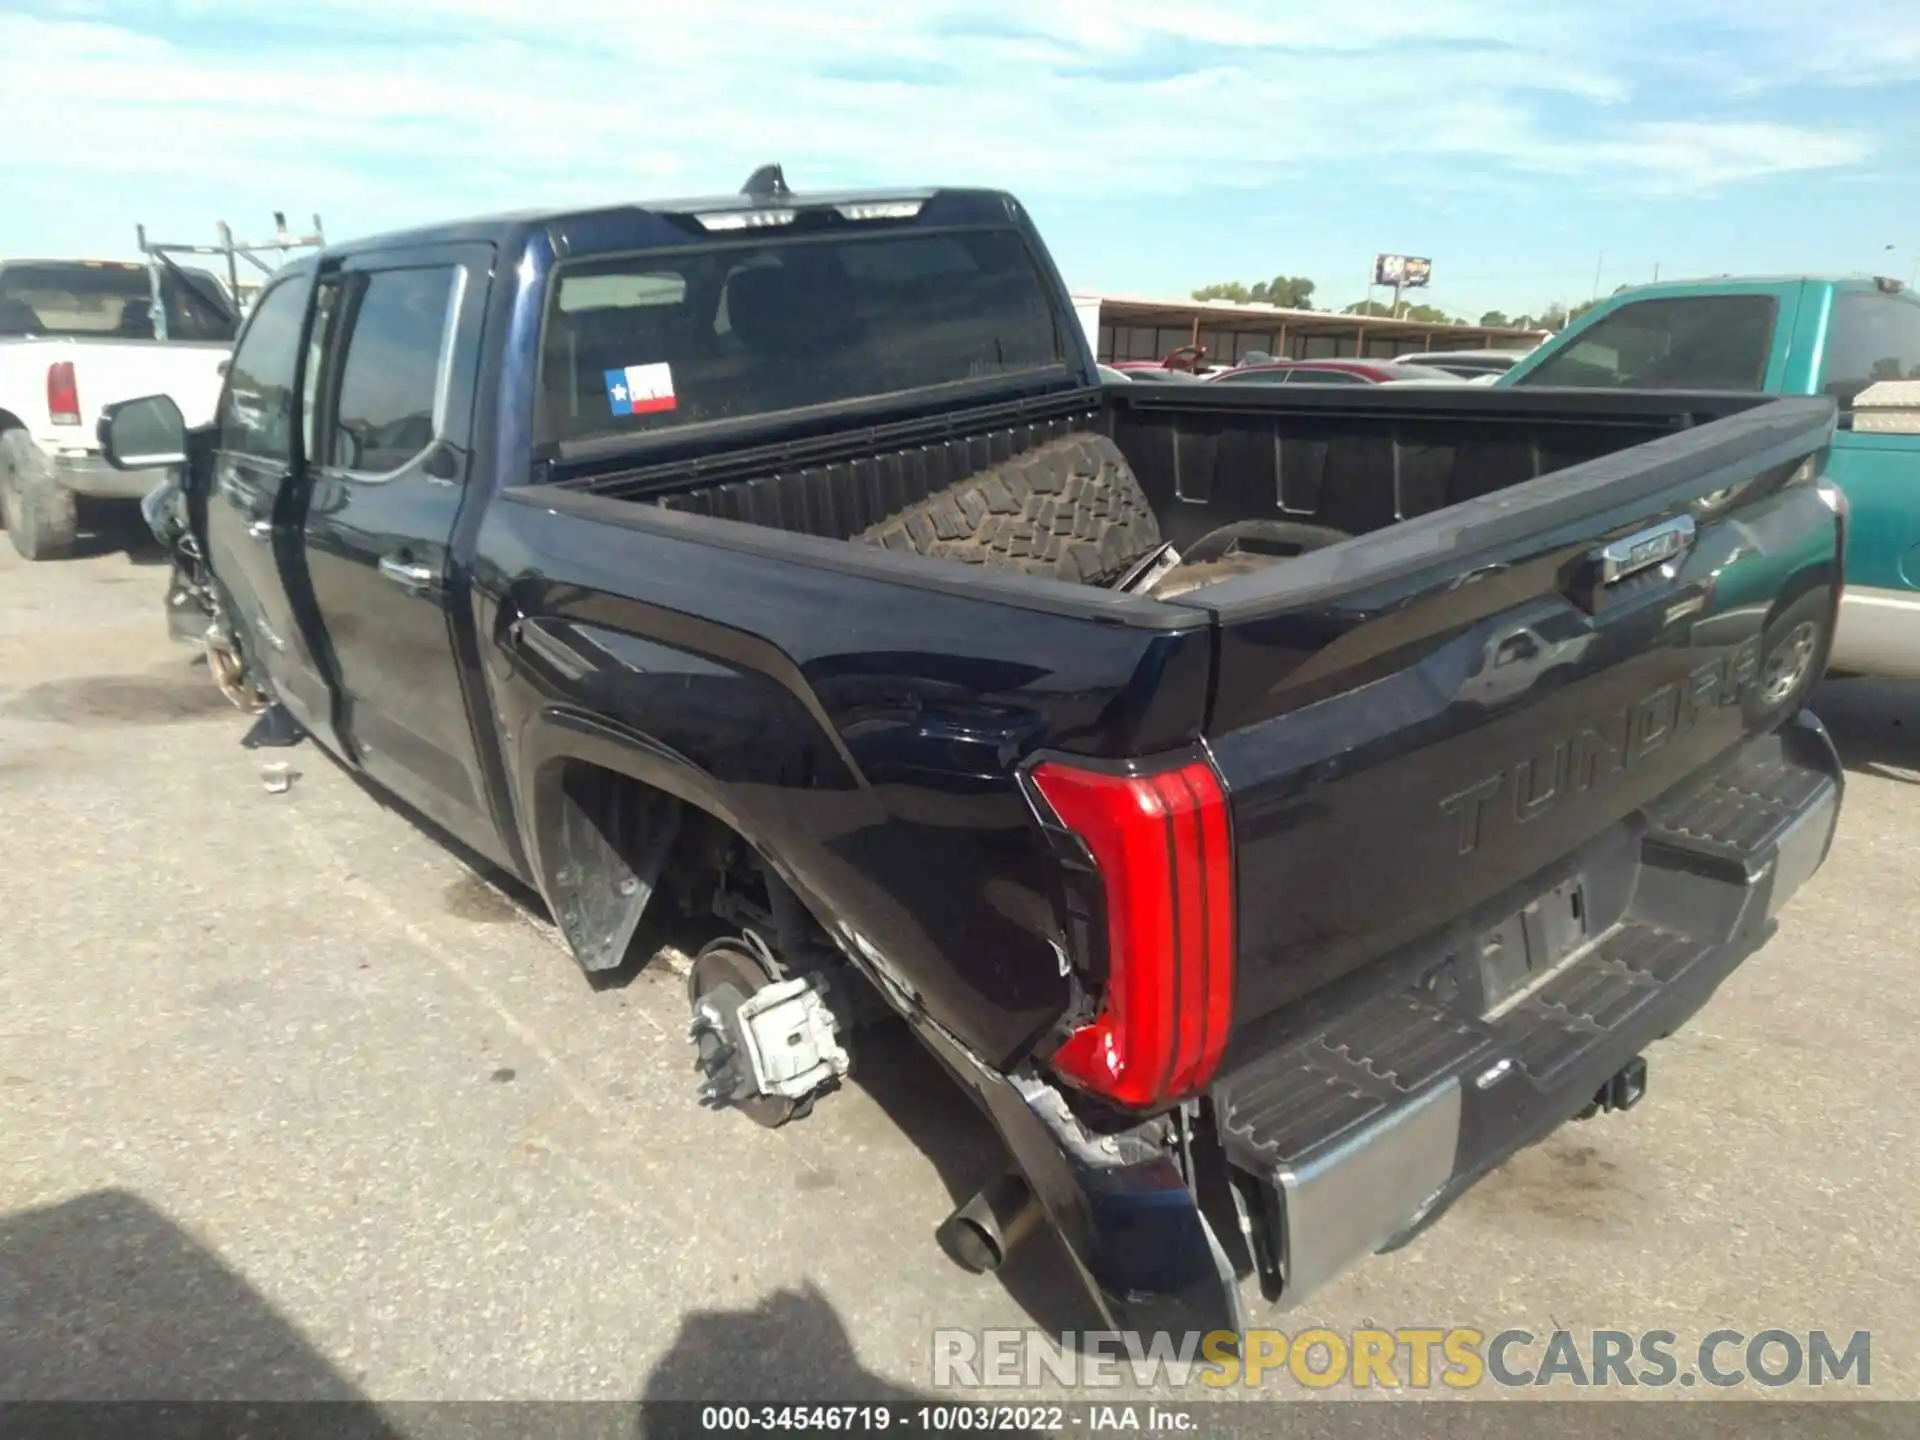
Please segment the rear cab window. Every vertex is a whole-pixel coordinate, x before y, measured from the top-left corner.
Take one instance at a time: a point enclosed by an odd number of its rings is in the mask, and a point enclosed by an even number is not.
[[[576,262],[559,268],[550,286],[542,338],[538,441],[546,446],[629,437],[1057,368],[1070,354],[1055,307],[1021,235],[1009,227],[782,236]]]
[[[1836,295],[1829,322],[1822,381],[1822,393],[1833,397],[1843,410],[1851,407],[1863,390],[1882,381],[1920,379],[1920,299],[1908,293],[1850,290]]]
[[[0,338],[34,337],[127,340],[155,340],[152,281],[146,265],[114,262],[16,262],[0,267]],[[169,267],[162,271],[159,293],[164,306],[168,339],[180,341],[231,342],[237,330],[237,312],[212,274],[202,270]]]
[[[1652,298],[1626,303],[1596,321],[1564,347],[1513,382],[1520,386],[1759,392],[1764,388],[1779,305],[1772,295],[1755,293]]]

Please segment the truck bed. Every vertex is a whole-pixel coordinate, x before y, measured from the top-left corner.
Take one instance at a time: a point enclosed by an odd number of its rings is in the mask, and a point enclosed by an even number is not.
[[[697,516],[744,522],[769,535],[763,552],[1096,622],[1173,629],[1198,610],[1212,630],[1205,684],[1188,690],[1231,797],[1240,885],[1235,1030],[1257,1037],[1262,1019],[1506,894],[1723,761],[1780,714],[1758,715],[1740,702],[1771,618],[1834,583],[1834,519],[1806,484],[1783,488],[1831,434],[1829,405],[1740,395],[1533,393],[1466,388],[1288,391],[1141,385],[837,435],[728,457],[715,468],[673,462],[564,480],[562,487],[640,503],[631,522],[650,511],[682,538],[754,532],[700,525]],[[1020,450],[1089,427],[1111,434],[1133,466],[1168,538],[1181,545],[1230,522],[1277,516],[1338,527],[1356,539],[1164,602],[836,544],[890,512]],[[1672,516],[1699,516],[1676,565],[1603,586],[1592,577],[1600,546]],[[965,605],[983,636],[1007,625]],[[998,787],[992,763],[982,764],[983,793]]]
[[[1178,546],[1237,519],[1284,517],[1364,534],[1667,435],[1749,411],[1765,397],[1737,394],[1508,392],[1471,387],[1315,390],[1137,384],[1127,387],[940,415],[787,444],[734,451],[705,464],[670,456],[642,467],[599,466],[559,481],[564,487],[799,534],[846,540],[889,514],[1006,457],[1075,430],[1097,429],[1116,440],[1153,503],[1164,535]]]

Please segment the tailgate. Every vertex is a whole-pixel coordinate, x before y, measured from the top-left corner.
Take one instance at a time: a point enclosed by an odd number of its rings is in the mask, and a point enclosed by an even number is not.
[[[222,382],[221,365],[232,349],[224,343],[88,340],[65,342],[60,357],[72,360],[82,415],[81,431],[91,445],[100,412],[108,404],[155,394],[169,394],[178,405],[189,428],[211,422]]]
[[[1782,400],[1484,497],[1187,597],[1216,614],[1217,665],[1207,734],[1230,798],[1236,860],[1238,952],[1232,1066],[1306,1018],[1292,1002],[1453,925],[1531,882],[1557,886],[1551,916],[1486,976],[1489,1005],[1589,939],[1578,879],[1562,863],[1611,829],[1641,823],[1647,807],[1730,760],[1746,738],[1776,728],[1797,705],[1824,662],[1838,580],[1838,517],[1815,473],[1833,431],[1833,410],[1825,400]]]

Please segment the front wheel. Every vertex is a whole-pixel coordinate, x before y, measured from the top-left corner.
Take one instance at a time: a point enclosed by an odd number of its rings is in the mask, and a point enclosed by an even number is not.
[[[13,547],[25,560],[34,561],[62,558],[70,554],[78,531],[77,498],[58,483],[45,457],[24,430],[16,428],[0,433],[0,509]]]
[[[1757,676],[1747,702],[1747,718],[1750,725],[1761,724],[1804,700],[1818,679],[1831,645],[1834,605],[1831,592],[1822,588],[1808,591],[1781,608],[1766,627],[1762,637]]]

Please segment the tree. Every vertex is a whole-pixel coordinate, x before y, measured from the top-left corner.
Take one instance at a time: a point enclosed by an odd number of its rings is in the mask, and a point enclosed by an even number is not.
[[[1311,298],[1316,288],[1315,282],[1304,277],[1277,275],[1272,280],[1257,282],[1250,286],[1242,282],[1221,282],[1203,287],[1192,292],[1193,298],[1200,301],[1223,300],[1238,303],[1262,303],[1285,308],[1312,310]]]
[[[1461,323],[1440,308],[1425,304],[1407,305],[1403,304],[1399,318],[1430,324],[1448,324]],[[1347,306],[1342,313],[1354,315],[1393,319],[1393,306],[1389,303],[1376,300],[1367,300]]]
[[[1567,323],[1578,319],[1602,303],[1600,299],[1590,299],[1589,301],[1577,303],[1567,313]],[[1612,293],[1616,297],[1632,287],[1622,283]]]
[[[1492,310],[1485,313],[1480,317],[1479,324],[1486,327],[1495,328],[1506,328],[1515,324],[1504,312],[1497,310]]]
[[[1523,314],[1514,317],[1511,323],[1517,329],[1556,331],[1564,328],[1568,321],[1568,308],[1558,301],[1546,307],[1539,315]]]
[[[1312,298],[1316,288],[1315,282],[1308,278],[1283,275],[1277,275],[1271,280],[1253,287],[1252,298],[1278,307],[1305,310],[1312,310]]]

